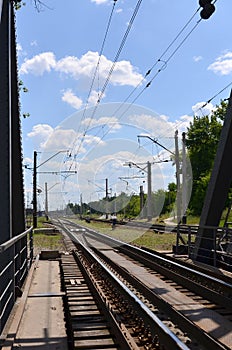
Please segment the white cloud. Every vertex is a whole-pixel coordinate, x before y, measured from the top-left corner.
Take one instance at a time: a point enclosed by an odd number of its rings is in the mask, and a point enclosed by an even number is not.
[[[141,115],[133,115],[129,118],[131,122],[136,124],[137,125],[142,128],[146,127],[146,130],[152,135],[156,137],[163,136],[173,137],[174,135],[174,123],[168,121],[168,117],[164,116],[165,115],[160,116],[156,116],[145,114],[144,115],[140,114]]]
[[[93,90],[90,95],[88,101],[89,104],[91,105],[95,105],[99,99],[100,95],[100,92],[98,91]],[[105,94],[104,94],[100,97],[103,98],[105,97]]]
[[[56,61],[54,53],[50,52],[46,52],[39,54],[30,59],[25,59],[25,60],[21,67],[19,71],[20,74],[28,74],[30,73],[37,76],[41,76],[46,72],[50,72],[53,67],[54,69],[56,65]]]
[[[193,119],[193,116],[186,115],[182,115],[184,116],[181,116],[179,121],[177,121],[176,125],[179,132],[181,132],[186,131]]]
[[[63,92],[62,101],[66,102],[67,103],[71,106],[76,109],[79,109],[82,105],[82,100],[76,96],[75,95],[72,91],[73,90],[69,89]]]
[[[211,115],[212,112],[215,108],[212,103],[200,102],[196,103],[193,107],[192,105],[192,109],[195,115]]]
[[[160,118],[165,121],[168,121],[169,117],[165,115],[160,115]]]
[[[88,126],[88,130],[89,128],[93,128],[97,126],[105,126],[109,127],[112,132],[121,128],[121,126],[117,118],[115,117],[102,117],[98,119],[92,118],[86,118],[82,121],[82,125],[84,125]]]
[[[109,72],[112,67],[113,62],[109,60],[103,55],[101,56],[100,63],[99,62],[99,56],[98,52],[89,51],[80,58],[80,59],[74,56],[68,56],[58,61],[55,69],[60,72],[69,75],[73,78],[77,80],[84,78],[92,79],[96,68],[99,63],[98,78],[100,79],[100,84],[103,84],[108,76]],[[114,85],[125,85],[136,86],[142,79],[142,75],[138,73],[129,61],[122,60],[116,63],[113,72],[111,76],[110,82]]]
[[[232,52],[230,51],[218,57],[215,62],[212,63],[208,68],[208,70],[210,70],[217,74],[224,75],[228,75],[232,73]]]
[[[16,49],[17,51],[17,55],[21,57],[25,57],[27,55],[26,51],[25,51],[20,43],[17,43]]]
[[[47,138],[45,143],[44,144],[44,151],[46,148],[46,151],[52,150],[56,149],[69,150],[73,143],[76,137],[76,132],[72,129],[63,129],[57,128],[51,131],[53,132],[47,136],[49,137]]]
[[[97,4],[97,5],[109,3],[109,0],[92,0],[90,1]]]
[[[32,165],[33,161],[31,158],[27,157],[26,156],[23,160],[23,164],[28,165]]]
[[[82,91],[87,91],[92,85],[92,90],[88,100],[88,104],[92,105],[96,104],[99,98],[99,92],[109,76],[109,72],[113,69],[113,62],[109,60],[103,55],[100,58],[98,52],[89,51],[79,58],[74,56],[67,56],[57,61],[54,52],[43,52],[29,59],[25,59],[19,70],[20,74],[31,74],[37,76],[41,76],[45,73],[54,70],[59,73],[67,75],[67,77],[78,81],[79,87]],[[114,68],[110,77],[109,83],[118,86],[122,86],[126,85],[135,87],[142,81],[143,77],[129,61],[123,60],[114,64]],[[78,97],[75,94],[72,90],[68,89],[63,93],[62,100],[76,109],[79,109],[82,105],[82,100]],[[106,96],[103,92],[101,99]],[[96,67],[98,67],[98,71],[96,73]],[[97,78],[93,81],[94,76]]]
[[[90,57],[90,54],[87,61],[86,56],[85,54],[83,57],[82,55],[82,59],[78,59],[77,57],[73,56],[68,56],[58,61],[56,66],[56,70],[71,76],[72,77],[77,80],[79,79],[81,75],[85,75],[89,76],[92,72],[93,64],[97,63],[96,62],[95,57]]]
[[[92,135],[86,134],[84,138],[83,145],[94,146],[98,144],[104,144],[104,140],[103,142],[100,137]]]
[[[88,149],[98,144],[104,144],[100,137],[88,134],[85,135],[83,140],[83,134],[78,132],[71,128],[67,129],[63,129],[58,127],[59,128],[53,129],[51,127],[51,133],[48,133],[47,137],[44,137],[44,141],[41,145],[44,151],[49,152],[55,149],[59,149],[72,151],[73,154],[83,155],[87,152],[86,146]],[[38,128],[38,132],[39,130],[41,128]]]
[[[34,143],[40,147],[44,147],[44,145],[49,137],[52,133],[53,132],[53,128],[50,125],[46,124],[38,124],[34,126],[33,127],[32,131],[27,134],[28,137],[33,139]],[[38,147],[35,148],[38,149]]]
[[[204,58],[201,56],[194,56],[193,58],[194,62],[198,62],[202,60]]]
[[[130,85],[135,87],[141,82],[143,78],[141,74],[137,73],[134,68],[129,61],[124,61],[116,62],[115,68],[112,75],[111,82],[116,85]]]

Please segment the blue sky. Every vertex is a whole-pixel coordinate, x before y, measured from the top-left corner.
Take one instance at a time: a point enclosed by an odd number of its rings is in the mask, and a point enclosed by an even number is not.
[[[78,151],[85,157],[95,142],[99,143],[103,136],[131,141],[137,143],[136,134],[146,132],[164,142],[174,134],[174,130],[178,128],[180,133],[185,130],[196,109],[215,95],[232,81],[232,24],[231,20],[232,4],[231,0],[219,0],[215,2],[216,10],[209,20],[202,20],[198,23],[200,18],[198,0],[146,0],[142,1],[104,92],[102,90],[138,2],[117,0],[113,8],[113,1],[105,0],[70,0],[66,1],[44,0],[45,5],[38,13],[29,0],[17,13],[17,34],[19,75],[27,89],[28,93],[21,93],[21,113],[30,113],[30,117],[22,119],[23,151],[26,164],[31,162],[34,150],[44,152],[41,160],[62,149],[71,149],[72,157],[71,166],[76,162],[81,163]],[[112,108],[110,114],[107,108],[101,115],[89,113],[87,106],[88,95],[88,107],[111,106],[116,102],[120,104],[125,101],[135,88],[134,94],[126,101],[130,104],[141,106],[155,118],[165,122],[166,131],[154,125],[149,129],[150,120],[144,117],[135,123],[136,132],[128,131],[128,124],[133,125],[129,115],[123,122],[127,124],[126,128],[118,125],[118,119],[125,119],[120,112],[116,113]],[[211,104],[197,113],[208,113],[220,100],[229,96],[230,87],[213,99]],[[143,145],[153,160],[160,151],[143,139]],[[102,130],[110,121],[106,119],[99,121],[103,118],[114,117],[114,128],[106,136]],[[69,168],[69,162],[63,158],[57,160],[60,169]],[[188,22],[192,18],[189,24],[171,47],[168,47]],[[96,132],[93,127],[98,119],[102,134]],[[107,24],[112,12],[112,20],[105,38]],[[146,72],[154,66],[151,73],[144,79]],[[103,53],[99,54],[105,37]],[[55,179],[49,181],[52,186],[56,183]],[[152,80],[151,85],[145,89],[146,84]],[[76,144],[83,136],[84,142]],[[66,129],[65,136],[59,129]],[[100,95],[100,104],[95,105]],[[26,187],[31,187],[30,179]],[[96,72],[96,78],[93,83],[93,77]],[[77,193],[81,191],[77,184]],[[82,122],[86,127],[80,128]],[[172,147],[169,140],[167,146]],[[67,120],[73,120],[71,125]],[[110,150],[109,157],[113,158]]]

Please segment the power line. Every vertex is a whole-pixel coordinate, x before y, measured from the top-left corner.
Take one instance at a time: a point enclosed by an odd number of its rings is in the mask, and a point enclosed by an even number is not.
[[[113,62],[110,69],[107,77],[104,84],[94,108],[91,118],[92,120],[94,116],[103,96],[107,86],[110,80],[112,74],[114,70],[116,64],[123,48],[126,42],[128,36],[132,27],[134,21],[138,13],[142,0],[138,0],[138,1],[135,8],[131,18],[127,27],[127,29],[124,35],[119,48],[116,54]],[[88,127],[87,127],[85,132],[87,132],[88,128],[89,127],[91,122],[89,122]]]
[[[232,85],[232,82],[231,82],[228,84],[214,95],[209,99],[201,106],[196,110],[195,110],[193,114],[195,114],[199,111],[204,115],[202,111],[203,108],[207,106],[207,104],[208,104],[218,96],[224,91]],[[181,125],[185,123],[186,122],[181,121],[175,125],[175,126],[176,129],[180,128]],[[187,114],[192,114],[192,113],[193,112],[189,113]],[[226,99],[225,99],[223,100],[228,100]]]
[[[126,42],[128,36],[132,27],[134,21],[138,13],[142,0],[138,0],[138,1],[132,15],[122,40],[119,48],[115,56],[114,60],[110,69],[107,77],[104,84],[99,96],[98,97],[97,103],[96,103],[93,111],[88,124],[83,133],[77,152],[78,153],[83,142],[92,120],[93,119],[99,104],[104,94],[106,88],[109,82],[114,69],[122,50]]]
[[[167,64],[188,38],[198,25],[201,21],[201,19],[197,21],[197,22],[191,30],[187,34],[180,43],[172,52],[167,59],[168,60],[161,60],[178,39],[191,22],[196,15],[200,8],[201,7],[199,7],[175,37],[167,47],[161,55],[158,60],[157,59],[153,65],[152,65],[150,69],[148,69],[145,75],[142,79],[123,102],[120,105],[113,114],[115,114],[114,115],[120,111],[120,110],[134,93],[139,87],[146,78],[152,71],[158,63],[162,62],[163,64],[162,66],[151,79],[142,90],[132,101],[127,108],[121,115],[119,118],[119,121],[124,115],[136,101],[142,94],[151,84],[154,79],[156,78],[159,73],[167,67]],[[103,135],[101,139],[102,140],[105,136],[112,128],[111,126]],[[97,105],[94,112],[92,113],[94,114],[97,108]]]
[[[95,69],[91,83],[86,101],[84,109],[79,126],[77,133],[79,132],[81,124],[82,121],[84,120],[86,111],[93,88],[94,83],[96,78],[97,73],[99,70],[100,63],[103,52],[105,45],[108,33],[109,33],[110,26],[112,22],[113,15],[115,8],[117,0],[114,0],[110,15],[108,20],[104,36],[103,40],[99,54],[98,61],[96,66]],[[81,141],[80,146],[81,144],[83,141],[86,131],[83,134],[82,138],[82,142]],[[75,138],[72,149],[72,151],[75,145],[76,140]]]
[[[109,18],[106,29],[104,37],[100,51],[98,61],[96,66],[95,69],[90,87],[88,95],[86,101],[85,108],[83,114],[82,119],[84,118],[89,101],[89,98],[91,94],[96,77],[97,73],[98,71],[99,73],[99,68],[101,59],[105,45],[107,36],[109,31],[112,20],[113,15],[115,7],[117,0],[114,0],[113,5]]]
[[[136,17],[140,7],[142,0],[138,0],[138,1],[132,16],[127,27],[127,29],[124,35],[121,43],[116,55],[114,59],[114,61],[109,72],[103,87],[98,100],[97,103],[100,103],[102,97],[109,82],[110,78],[112,74],[118,59],[125,44],[128,36],[132,27],[132,25]]]
[[[131,103],[129,107],[124,112],[119,119],[123,118],[122,117],[130,107],[141,95],[151,84],[158,74],[167,67],[167,63],[173,58],[176,53],[182,46],[199,24],[201,21],[201,19],[197,21],[197,22],[194,26],[187,34],[176,48],[174,49],[166,60],[161,60],[164,56],[169,50],[177,40],[187,27],[195,16],[198,11],[199,11],[200,7],[197,10],[181,30],[168,46],[166,50],[162,54],[160,57],[146,73],[142,81],[147,77],[158,63],[162,62],[163,64],[161,68],[160,68],[146,85],[143,89],[135,98]],[[108,84],[117,60],[125,43],[124,39],[126,39],[127,35],[129,34],[130,26],[128,26],[127,31],[124,36],[124,38],[113,63],[98,100],[92,115],[91,119],[93,119],[94,115],[103,95],[106,88]],[[141,82],[137,86],[117,110],[118,111],[132,95],[141,84]],[[89,128],[91,121],[90,121],[87,127],[84,132],[83,137],[80,143],[79,150]],[[98,143],[106,136],[113,126],[106,131],[100,139]],[[137,6],[141,4],[142,0],[137,3]],[[136,18],[132,16],[133,20]],[[222,91],[227,88],[225,87]],[[183,123],[181,121],[180,125]],[[215,0],[214,3],[217,1]]]
[[[197,21],[196,23],[179,44],[172,52],[166,60],[161,60],[177,40],[191,22],[201,7],[198,7],[198,8],[195,12],[168,46],[165,50],[161,55],[160,57],[146,73],[142,80],[140,82],[132,91],[124,101],[118,108],[114,113],[115,114],[116,114],[135,92],[145,79],[159,62],[163,62],[163,65],[161,67],[150,80],[137,96],[132,100],[127,108],[124,112],[119,118],[120,120],[123,116],[137,100],[152,83],[153,81],[158,75],[162,70],[166,69],[168,63],[182,46],[196,28],[202,20],[202,18]],[[109,132],[111,128],[102,136],[101,140],[108,132]],[[213,4],[215,4],[218,0],[214,0]]]

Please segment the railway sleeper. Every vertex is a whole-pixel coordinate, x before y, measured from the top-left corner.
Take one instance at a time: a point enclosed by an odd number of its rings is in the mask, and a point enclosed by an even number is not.
[[[115,350],[133,349],[133,346],[129,346],[123,335],[118,336],[119,331],[115,325],[114,327],[112,321],[109,322],[109,315],[105,315],[104,311],[100,306],[92,292],[85,282],[85,278],[77,265],[73,256],[68,255],[64,255],[61,259],[61,265],[63,288],[66,293],[66,321],[68,330],[70,349],[100,349],[104,350],[108,349]],[[133,343],[133,339],[131,339],[131,343]]]

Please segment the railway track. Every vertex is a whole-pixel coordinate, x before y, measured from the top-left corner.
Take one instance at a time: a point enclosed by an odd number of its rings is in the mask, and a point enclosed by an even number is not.
[[[124,337],[120,338],[119,334],[112,335],[112,347],[125,349],[173,349],[177,348],[194,349],[232,349],[231,321],[232,317],[231,300],[232,294],[230,281],[228,277],[223,280],[202,271],[197,272],[195,268],[187,267],[158,255],[150,253],[123,243],[116,245],[115,240],[100,234],[72,225],[68,227],[67,222],[63,228],[75,244],[71,251],[76,251],[72,258],[76,261],[80,260],[78,265],[88,271],[89,279],[97,289],[101,297],[106,314],[110,310],[116,326],[107,326],[107,329],[117,329],[119,333],[123,330]],[[68,285],[67,294],[74,288],[76,282],[72,282],[72,287]],[[75,311],[77,306],[72,304],[67,308]],[[78,320],[70,314],[71,324]],[[66,284],[71,284],[70,280],[77,280],[68,276]],[[120,344],[125,340],[129,347]],[[158,331],[157,323],[163,329]],[[98,340],[102,334],[98,333]],[[79,280],[77,287],[81,285]],[[107,320],[110,316],[104,316]],[[95,296],[94,300],[100,298]],[[83,337],[87,339],[87,335]]]
[[[173,251],[178,254],[183,254],[191,256],[193,252],[194,244],[195,239],[199,229],[199,226],[195,225],[185,225],[187,224],[176,225],[161,223],[152,224],[151,222],[141,222],[132,220],[130,221],[117,221],[117,225],[120,226],[126,225],[127,227],[144,230],[150,230],[156,233],[162,234],[167,232],[171,232],[177,234],[176,246],[173,246]],[[215,239],[215,248],[214,252],[211,252],[211,258],[213,263],[219,267],[228,271],[232,272],[232,256],[231,252],[232,230],[228,224],[223,227],[213,228],[215,227],[206,227],[214,231]],[[112,220],[100,219],[94,218],[86,219],[87,223],[91,221],[96,222],[112,223]]]
[[[109,270],[97,259],[93,256],[91,252],[80,244],[76,243],[75,247],[73,247],[72,254],[62,256],[61,267],[63,278],[63,287],[66,293],[66,316],[69,332],[69,336],[71,348],[78,349],[120,349],[124,350],[129,349],[181,349],[185,350],[189,349],[179,338],[175,336],[155,314],[135,295]]]
[[[63,281],[63,287],[66,293],[66,319],[68,320],[69,342],[71,348],[80,349],[85,349],[89,348],[94,349],[104,348],[119,349],[130,349],[118,329],[118,325],[110,314],[108,312],[106,317],[105,305],[104,305],[85,274],[84,270],[78,266],[77,262],[73,255],[64,255],[61,261]]]

